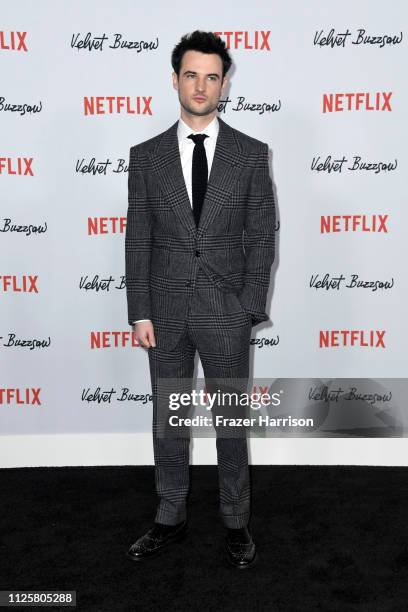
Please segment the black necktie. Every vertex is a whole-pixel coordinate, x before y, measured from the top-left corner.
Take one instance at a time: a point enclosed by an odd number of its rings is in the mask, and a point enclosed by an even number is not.
[[[204,144],[204,139],[209,136],[205,134],[191,134],[187,137],[193,140],[195,144],[192,161],[192,189],[193,211],[196,224],[198,226],[207,186],[208,174],[208,167],[206,154]]]

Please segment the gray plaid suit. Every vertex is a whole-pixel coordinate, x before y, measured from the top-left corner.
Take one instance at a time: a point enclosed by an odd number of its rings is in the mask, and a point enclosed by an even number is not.
[[[185,518],[189,478],[189,438],[166,438],[158,435],[159,410],[156,385],[160,378],[189,378],[193,376],[195,351],[198,351],[206,381],[215,377],[246,380],[249,372],[249,343],[252,326],[269,318],[265,310],[271,268],[275,250],[275,206],[269,170],[267,144],[236,130],[219,118],[219,132],[205,198],[198,228],[195,223],[182,171],[177,135],[177,121],[165,132],[130,148],[128,187],[128,209],[125,241],[126,285],[129,324],[138,319],[152,319],[157,345],[148,349],[153,398],[153,443],[156,471],[156,488],[159,498],[156,520],[168,524],[176,524]],[[226,527],[240,527],[247,524],[249,516],[249,485],[247,443],[246,437],[225,438],[217,433],[217,447],[220,495],[220,512]]]

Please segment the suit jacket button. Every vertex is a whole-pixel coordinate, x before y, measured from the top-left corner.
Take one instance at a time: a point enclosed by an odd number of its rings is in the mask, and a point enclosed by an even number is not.
[[[187,281],[185,284],[186,288],[187,287],[191,286],[191,281]]]
[[[201,251],[197,250],[195,252],[196,257],[199,257],[200,256],[200,252]]]

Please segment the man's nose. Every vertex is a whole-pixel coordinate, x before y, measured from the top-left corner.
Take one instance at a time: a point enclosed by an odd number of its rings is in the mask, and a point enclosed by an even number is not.
[[[202,92],[205,91],[206,86],[206,82],[205,78],[201,79],[198,79],[196,83],[196,87],[198,91]]]

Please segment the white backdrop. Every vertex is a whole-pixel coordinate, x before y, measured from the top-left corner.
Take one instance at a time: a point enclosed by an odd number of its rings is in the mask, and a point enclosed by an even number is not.
[[[133,345],[128,324],[124,282],[124,237],[127,206],[127,171],[114,172],[128,163],[129,147],[167,129],[179,116],[178,96],[171,84],[170,52],[183,34],[198,28],[218,32],[229,43],[234,63],[228,95],[219,113],[228,124],[268,143],[277,205],[277,251],[268,303],[272,322],[254,328],[251,348],[252,376],[274,380],[290,392],[292,414],[310,406],[310,389],[355,387],[362,392],[392,395],[387,408],[361,397],[307,441],[304,433],[276,432],[279,439],[251,440],[253,462],[405,463],[407,446],[403,438],[390,447],[384,437],[404,437],[407,429],[406,404],[407,378],[407,214],[406,199],[407,123],[406,30],[408,11],[406,3],[297,1],[205,2],[205,10],[180,2],[85,2],[3,2],[0,38],[0,258],[0,432],[2,436],[0,465],[151,463],[151,391],[146,350]],[[215,457],[211,441],[194,441],[195,462],[210,463]],[[340,346],[320,347],[319,336],[328,332]],[[340,283],[329,289],[312,284],[325,277],[329,280],[341,277]],[[335,232],[321,232],[322,217],[338,225]],[[357,155],[366,164],[381,164],[366,169],[351,170]],[[353,275],[372,284],[365,287],[348,287]],[[337,111],[324,113],[324,100],[336,99]],[[85,114],[85,104],[99,104],[100,114]],[[142,112],[149,99],[146,114],[131,113],[139,96]],[[345,214],[355,219],[355,231],[347,230]],[[131,47],[115,48],[115,40],[132,42]],[[349,345],[350,331],[357,330],[356,345]],[[363,215],[366,230],[375,221],[378,231],[362,231]],[[252,110],[240,108],[243,101],[254,106]],[[375,346],[363,346],[371,334]],[[329,171],[329,163],[346,158]]]

